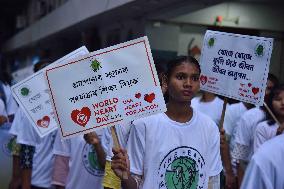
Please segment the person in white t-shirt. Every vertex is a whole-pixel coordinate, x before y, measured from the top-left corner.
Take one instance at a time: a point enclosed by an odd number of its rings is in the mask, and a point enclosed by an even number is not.
[[[280,125],[274,120],[267,110],[266,109],[266,114],[267,120],[258,124],[255,131],[254,142],[254,152],[256,152],[259,147],[266,141],[276,136],[276,134]],[[280,85],[280,86],[275,87],[270,94],[268,100],[267,104],[268,106],[271,110],[280,124],[284,124],[284,85]]]
[[[4,99],[4,103],[6,107],[6,110],[9,120],[7,121],[12,122],[14,118],[14,114],[15,114],[18,108],[18,106],[12,94],[11,88],[9,82],[10,84],[10,79],[8,78],[9,76],[7,72],[3,72],[1,75],[0,88],[1,88],[0,92],[1,93],[2,89],[4,92],[4,94],[2,94],[6,96],[2,99]],[[0,96],[2,95],[0,94]]]
[[[121,183],[119,178],[114,174],[111,168],[111,159],[113,156],[112,148],[114,147],[114,143],[111,132],[111,128],[109,127],[105,129],[104,130],[102,138],[102,145],[106,154],[106,161],[105,174],[103,182],[104,189],[118,189],[122,188],[120,187]],[[123,123],[115,126],[115,131],[117,135],[119,144],[122,148],[126,148],[127,143],[130,132],[131,124],[129,123]]]
[[[139,187],[143,189],[152,189],[163,188],[167,189],[182,188],[211,188],[216,189],[220,187],[219,175],[222,169],[220,150],[220,136],[217,125],[207,116],[191,107],[190,102],[199,89],[199,81],[200,69],[198,61],[192,57],[179,57],[168,63],[168,67],[166,75],[167,81],[166,81],[169,98],[166,112],[139,119],[134,121],[132,126],[127,144],[127,151],[122,149],[113,149],[114,155],[112,159],[112,168],[116,174],[122,179],[122,185],[124,189],[136,189]],[[123,179],[122,172],[125,171],[128,173],[128,179]]]
[[[223,107],[223,100],[221,99],[217,96],[215,94],[204,91],[203,93],[202,91],[202,96],[200,96],[196,97],[191,100],[191,107],[207,115],[218,125],[220,121]]]
[[[5,105],[2,99],[0,99],[0,127],[9,120],[7,118],[7,114],[6,110]]]
[[[103,131],[102,129],[95,132],[90,133],[83,136],[76,136],[72,138],[68,139],[61,139],[60,134],[57,135],[54,147],[55,161],[55,165],[53,173],[53,184],[57,186],[56,188],[60,188],[60,187],[68,189],[82,189],[80,188],[89,189],[94,188],[98,189],[102,189],[102,181],[104,173],[105,159],[105,154],[100,141]],[[67,168],[64,167],[64,164],[56,162],[62,160],[61,156],[67,158]],[[61,178],[57,178],[63,173],[66,181]]]
[[[240,189],[283,189],[284,187],[284,178],[283,180],[284,171],[283,167],[284,163],[284,133],[266,142],[261,146],[253,156],[247,169]]]
[[[23,112],[20,107],[17,114],[19,114],[19,118],[15,119],[13,125],[17,126],[17,133],[15,133],[17,137],[17,143],[21,144],[20,158],[20,162],[22,171],[22,188],[24,189],[35,188],[33,189],[40,188],[51,188],[51,176],[54,158],[52,153],[53,147],[54,142],[57,131],[53,131],[42,138],[40,138],[28,119]],[[15,116],[18,117],[18,115]]]
[[[265,111],[264,113],[263,107],[255,107],[245,112],[240,119],[237,124],[237,128],[235,140],[235,144],[232,155],[232,159],[237,163],[238,180],[239,184],[240,185],[242,181],[243,175],[247,165],[249,162],[253,154],[253,147],[254,135],[257,124],[265,120],[266,116]],[[278,84],[278,80],[274,75],[270,74],[268,76],[267,85],[265,93],[265,101],[267,101],[267,98],[273,88]]]

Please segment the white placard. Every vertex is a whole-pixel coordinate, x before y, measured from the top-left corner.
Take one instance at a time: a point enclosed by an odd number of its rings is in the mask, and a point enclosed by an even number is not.
[[[12,87],[12,92],[14,97],[32,124],[35,128],[40,137],[42,137],[53,131],[57,129],[58,127],[54,118],[54,114],[49,96],[49,90],[46,84],[45,78],[44,73],[45,75],[45,70],[56,66],[64,64],[69,61],[75,58],[85,54],[90,53],[85,46],[84,46],[76,50],[63,57],[51,64],[47,67],[35,73],[29,77],[18,83]]]
[[[202,72],[200,77],[201,89],[207,91],[227,97],[261,106],[263,104],[269,67],[273,44],[273,39],[271,38],[258,37],[243,35],[220,32],[212,31],[208,30],[205,35],[203,45],[200,63]]]
[[[153,114],[166,111],[166,107],[152,57],[151,51],[147,37],[143,37],[120,44],[85,55],[81,60],[75,61],[46,71],[46,78],[50,89],[58,124],[60,126],[62,137],[66,138],[89,132],[96,129],[118,124],[125,121],[128,121]]]

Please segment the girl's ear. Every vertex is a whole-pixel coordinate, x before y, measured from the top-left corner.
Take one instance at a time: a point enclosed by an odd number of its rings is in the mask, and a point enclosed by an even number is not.
[[[162,77],[162,81],[161,86],[163,94],[165,94],[166,90],[167,92],[168,84],[168,80],[165,74],[163,74]]]

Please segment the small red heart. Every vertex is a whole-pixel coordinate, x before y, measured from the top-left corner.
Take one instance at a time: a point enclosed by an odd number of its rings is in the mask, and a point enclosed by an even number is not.
[[[155,98],[155,94],[153,93],[149,94],[144,95],[144,100],[149,103],[152,103]]]
[[[248,87],[251,87],[253,85],[250,83],[248,83]]]
[[[252,89],[252,93],[255,95],[259,92],[259,88],[257,88],[253,87]]]
[[[207,82],[207,76],[201,75],[200,77],[200,81],[202,85],[205,85]]]
[[[136,95],[135,93],[135,97],[139,99],[141,97],[141,93],[137,93]]]
[[[91,112],[89,108],[88,107],[84,107],[80,110],[82,111],[77,110],[77,109],[72,111],[71,116],[72,120],[76,123],[83,127],[85,127],[89,120],[91,115]]]
[[[44,128],[48,128],[50,122],[50,118],[48,116],[44,116],[43,118],[37,121],[37,125],[40,127]]]

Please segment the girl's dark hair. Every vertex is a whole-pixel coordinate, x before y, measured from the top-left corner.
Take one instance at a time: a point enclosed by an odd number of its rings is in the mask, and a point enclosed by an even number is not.
[[[284,92],[284,85],[282,84],[280,85],[278,85],[273,88],[267,99],[267,106],[270,108],[274,115],[276,115],[276,113],[273,108],[272,103],[274,98],[279,95],[283,90]],[[271,125],[275,124],[275,121],[266,109],[265,110],[266,114],[266,118],[268,122],[269,125]]]
[[[190,56],[178,56],[178,57],[168,62],[167,65],[166,76],[168,79],[171,75],[175,67],[176,67],[185,62],[195,64],[198,69],[200,74],[201,70],[199,63],[194,57]]]

